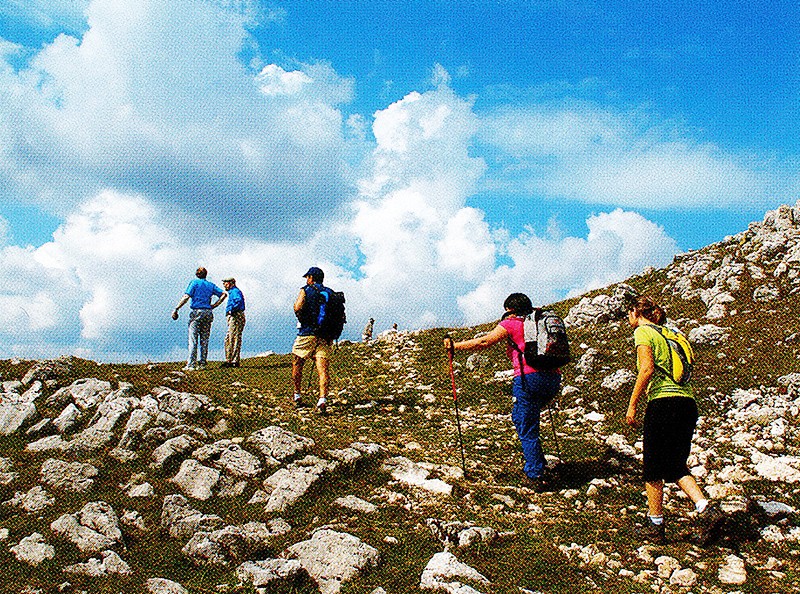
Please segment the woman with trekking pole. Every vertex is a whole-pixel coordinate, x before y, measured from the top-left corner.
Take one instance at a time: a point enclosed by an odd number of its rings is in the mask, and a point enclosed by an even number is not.
[[[664,328],[666,317],[664,309],[647,296],[642,296],[628,305],[628,320],[634,331],[638,373],[625,418],[627,425],[636,426],[637,405],[642,395],[646,393],[647,401],[643,424],[643,478],[645,482],[648,508],[645,524],[640,531],[640,536],[645,540],[661,544],[666,543],[663,510],[663,482],[675,482],[692,501],[698,514],[695,538],[700,544],[706,544],[714,538],[724,520],[724,515],[717,505],[710,503],[689,471],[687,465],[693,435],[698,416],[698,411],[693,391],[688,379],[675,378],[672,350],[680,347],[672,347],[665,336],[669,329]]]
[[[444,345],[450,355],[456,350],[480,350],[488,348],[502,341],[507,342],[507,354],[514,368],[514,378],[512,386],[513,401],[512,418],[521,443],[525,462],[523,470],[526,482],[536,491],[543,491],[549,488],[546,470],[546,463],[540,439],[540,415],[542,405],[558,394],[561,382],[561,373],[557,370],[538,370],[529,366],[519,354],[525,350],[524,319],[534,311],[531,300],[523,293],[511,293],[504,302],[505,313],[497,326],[487,334],[473,339],[455,342],[449,337],[444,338]]]

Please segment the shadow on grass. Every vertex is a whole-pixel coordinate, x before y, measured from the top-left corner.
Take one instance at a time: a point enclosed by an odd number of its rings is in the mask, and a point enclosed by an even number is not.
[[[636,460],[623,456],[609,447],[601,456],[582,460],[565,460],[554,469],[553,478],[550,482],[553,488],[557,490],[578,488],[586,485],[594,479],[602,479],[623,476],[627,478],[635,477],[637,470]]]

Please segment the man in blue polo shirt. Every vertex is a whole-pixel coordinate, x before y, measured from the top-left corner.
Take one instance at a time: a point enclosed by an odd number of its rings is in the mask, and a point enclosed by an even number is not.
[[[245,325],[245,302],[244,297],[240,289],[236,286],[236,282],[233,276],[222,280],[223,286],[227,294],[226,316],[228,325],[224,344],[226,361],[221,364],[221,367],[240,367],[241,344],[243,329]]]
[[[206,280],[207,270],[203,267],[199,267],[195,273],[197,278],[190,282],[183,296],[172,314],[173,321],[178,319],[178,310],[191,299],[188,329],[188,338],[189,356],[184,370],[205,369],[207,362],[208,345],[213,317],[212,310],[218,306],[226,297],[226,293],[214,284]],[[214,296],[219,298],[213,305],[211,301]],[[199,344],[199,358],[198,355],[198,342]]]

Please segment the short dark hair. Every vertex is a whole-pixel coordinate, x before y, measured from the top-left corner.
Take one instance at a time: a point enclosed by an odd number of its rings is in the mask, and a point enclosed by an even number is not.
[[[533,306],[529,297],[522,293],[511,293],[505,300],[503,304],[504,308],[517,315],[526,316],[533,312]]]
[[[197,278],[204,279],[207,277],[207,270],[203,267],[198,267],[195,274]]]

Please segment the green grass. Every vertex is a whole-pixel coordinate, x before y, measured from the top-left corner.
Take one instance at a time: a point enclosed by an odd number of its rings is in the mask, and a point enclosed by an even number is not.
[[[486,593],[518,593],[519,587],[546,592],[642,592],[650,589],[608,569],[585,567],[561,554],[558,545],[597,543],[601,551],[637,572],[645,566],[636,558],[632,519],[644,509],[636,461],[615,461],[591,428],[570,426],[567,411],[577,405],[606,414],[602,434],[623,433],[633,443],[638,433],[623,423],[630,388],[614,392],[600,387],[603,378],[618,369],[635,367],[631,329],[623,321],[571,330],[575,361],[583,354],[582,343],[598,350],[598,363],[582,384],[577,384],[575,366],[564,369],[564,384],[578,386],[578,395],[557,400],[554,419],[563,460],[563,488],[576,489],[576,499],[527,491],[518,478],[523,459],[510,418],[510,386],[494,380],[494,373],[509,368],[503,347],[484,351],[489,363],[473,372],[466,369],[464,354],[457,355],[457,384],[468,476],[456,482],[452,497],[420,496],[407,486],[391,484],[376,462],[355,475],[327,481],[283,515],[293,527],[292,533],[275,541],[273,555],[325,524],[350,532],[381,551],[382,562],[342,590],[347,594],[368,593],[380,585],[390,592],[417,592],[420,573],[434,552],[442,550],[423,523],[427,517],[471,522],[514,533],[499,542],[456,554],[493,581]],[[209,396],[213,404],[194,422],[209,431],[224,417],[229,429],[213,439],[239,437],[274,423],[316,440],[315,454],[357,441],[380,442],[390,454],[457,468],[461,463],[447,360],[441,344],[446,329],[435,329],[415,334],[412,343],[340,344],[333,360],[329,416],[322,418],[311,409],[296,409],[291,402],[291,360],[289,354],[249,359],[238,369],[221,369],[212,363],[208,370],[178,375],[182,362],[111,366],[74,358],[69,375],[59,380],[60,386],[85,377],[133,383],[139,396],[160,385]],[[179,552],[184,542],[167,538],[158,527],[163,497],[178,490],[168,482],[178,465],[159,473],[148,470],[146,458],[122,465],[102,451],[88,457],[101,470],[95,486],[87,495],[58,492],[56,505],[35,517],[0,506],[0,526],[10,529],[10,539],[0,547],[0,591],[15,591],[25,584],[49,590],[66,580],[59,570],[64,564],[87,560],[70,544],[53,538],[48,524],[64,513],[75,513],[86,501],[105,500],[121,515],[124,509],[137,509],[151,528],[147,535],[128,534],[122,556],[136,572],[133,577],[92,580],[69,577],[73,585],[94,592],[143,592],[144,577],[159,576],[179,581],[192,592],[215,592],[219,584],[233,584],[232,568],[197,569]],[[753,286],[748,280],[737,294],[739,314],[715,323],[731,328],[731,339],[722,346],[696,348],[695,387],[702,414],[712,417],[724,413],[732,390],[774,386],[776,378],[798,370],[799,342],[785,344],[784,337],[800,331],[800,294],[787,294],[779,304],[758,304],[749,299]],[[0,455],[12,458],[20,480],[0,490],[3,502],[36,484],[43,460],[56,454],[23,452],[24,437],[0,437]],[[662,270],[628,280],[631,285],[664,301],[671,317],[701,321],[706,308],[698,298],[686,301],[661,292],[667,275]],[[793,567],[800,545],[793,543],[780,545],[786,579],[778,582],[768,572],[751,568],[742,592],[800,591],[800,577]],[[191,503],[199,510],[220,515],[229,523],[269,520],[262,506],[245,504],[259,484],[253,481],[242,498]],[[31,568],[17,562],[7,548],[37,529],[57,548],[58,561]],[[687,543],[675,542],[663,549],[689,567],[705,562],[705,570],[696,569],[704,586],[715,584],[715,568],[729,551],[718,547],[697,554]],[[381,507],[375,515],[363,516],[338,508],[332,501],[348,493],[375,500]],[[130,500],[120,488],[136,472],[144,472],[157,491],[151,500]],[[764,560],[776,553],[773,545],[758,541],[738,543],[737,553]],[[595,477],[614,479],[616,487],[604,488],[594,499],[595,509],[586,509],[588,483]],[[20,379],[32,362],[0,361],[2,379]],[[775,497],[773,483],[757,481],[743,485],[747,494]],[[546,452],[555,453],[549,415],[544,413],[542,431]],[[465,339],[494,326],[449,329],[454,338]],[[794,489],[778,499],[800,509],[800,490]],[[397,504],[384,501],[387,489],[405,496]],[[563,316],[578,298],[552,305]],[[317,381],[307,366],[303,384]],[[511,497],[513,506],[504,505],[496,496]],[[727,455],[731,446],[719,443],[719,451]],[[297,592],[314,592],[311,586],[301,586]],[[678,510],[689,510],[686,502],[678,502]],[[165,377],[180,378],[176,383],[165,382]]]

